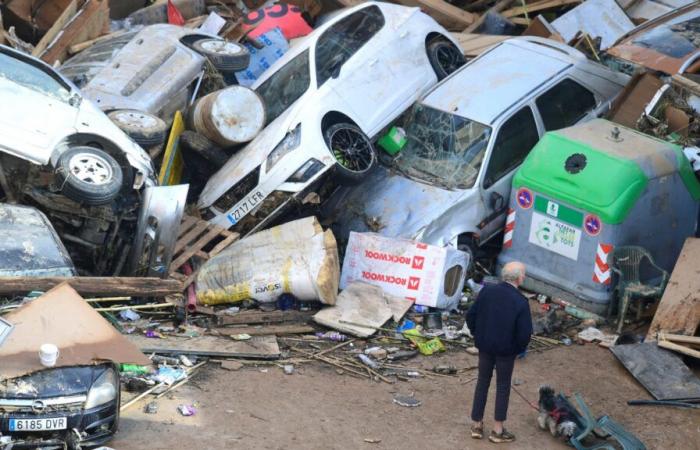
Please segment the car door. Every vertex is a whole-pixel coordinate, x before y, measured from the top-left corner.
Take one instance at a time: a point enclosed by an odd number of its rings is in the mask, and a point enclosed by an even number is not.
[[[578,82],[570,78],[566,78],[558,82],[538,96],[535,102],[546,131],[552,131],[571,126],[581,121],[596,117],[600,113],[598,103],[592,91]]]
[[[488,158],[484,175],[481,184],[481,195],[485,213],[480,227],[481,240],[485,241],[502,228],[505,218],[512,181],[515,171],[538,141],[540,136],[535,116],[531,107],[527,105],[519,109],[501,124],[496,133],[494,143]]]
[[[0,122],[3,137],[1,145],[9,152],[39,164],[45,164],[49,159],[55,143],[73,130],[78,111],[71,103],[72,89],[49,69],[33,62],[31,59],[2,51],[0,55],[0,98],[4,106],[0,110]]]
[[[386,23],[379,6],[372,5],[361,9],[341,19],[326,30],[318,39],[315,51],[316,79],[319,90],[326,84],[342,99],[346,102],[352,111],[352,116],[358,121],[358,125],[370,136],[380,129],[392,109],[393,99],[397,94],[393,93],[394,85],[393,75],[387,64],[383,64],[379,56],[383,49],[381,39],[374,39]]]

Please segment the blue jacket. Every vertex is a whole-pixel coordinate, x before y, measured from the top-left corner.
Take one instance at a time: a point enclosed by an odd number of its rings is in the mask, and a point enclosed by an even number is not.
[[[475,340],[475,345],[480,351],[498,356],[508,356],[521,354],[527,347],[532,333],[532,321],[528,301],[515,287],[508,283],[502,282],[498,284],[486,284],[479,293],[476,300],[467,313],[467,324]]]

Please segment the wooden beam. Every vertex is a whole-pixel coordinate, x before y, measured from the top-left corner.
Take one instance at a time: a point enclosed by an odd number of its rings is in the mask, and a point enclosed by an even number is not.
[[[72,0],[66,7],[62,13],[37,44],[32,52],[32,56],[38,57],[58,35],[66,24],[71,20],[78,10],[77,5],[77,0]]]
[[[672,334],[661,332],[660,331],[658,336],[659,340],[674,341],[672,342],[680,343],[695,344],[700,345],[700,337]]]
[[[395,3],[399,3],[406,6],[419,7],[426,13],[431,16],[442,25],[449,30],[462,30],[477,20],[477,15],[466,11],[442,0],[394,0]]]
[[[313,327],[305,325],[291,324],[286,325],[267,326],[253,327],[242,327],[220,328],[214,328],[209,330],[213,335],[228,336],[233,336],[241,334],[247,334],[251,336],[276,335],[297,334],[304,334],[311,333],[315,331]]]
[[[272,323],[295,322],[308,322],[316,311],[272,311],[268,312],[262,311],[246,311],[231,315],[217,315],[217,325],[234,325],[253,324]]]
[[[656,343],[659,347],[663,348],[689,356],[700,359],[700,351],[694,350],[684,346],[667,341],[660,340]]]
[[[109,13],[108,0],[87,0],[84,5],[60,31],[56,37],[48,44],[46,49],[40,56],[43,61],[52,65],[57,61],[63,61],[68,55],[68,50],[71,45],[95,38],[109,32]]]
[[[518,16],[526,13],[529,14],[539,11],[554,8],[580,3],[583,0],[543,0],[534,3],[528,4],[524,6],[520,6],[509,9],[502,12],[502,15],[507,18]]]
[[[31,291],[46,291],[63,282],[67,282],[82,295],[99,296],[133,296],[158,297],[171,294],[182,293],[182,283],[176,280],[155,278],[137,277],[0,277],[0,295],[25,294]]]

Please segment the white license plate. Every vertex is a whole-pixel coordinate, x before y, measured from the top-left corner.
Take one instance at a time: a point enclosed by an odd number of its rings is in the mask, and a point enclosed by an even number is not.
[[[231,211],[227,216],[231,225],[235,225],[239,221],[262,202],[266,198],[262,191],[258,190],[255,191],[239,203],[236,208]]]
[[[41,431],[62,430],[67,428],[67,417],[61,417],[59,418],[24,419],[9,419],[9,425],[10,431],[26,432]]]

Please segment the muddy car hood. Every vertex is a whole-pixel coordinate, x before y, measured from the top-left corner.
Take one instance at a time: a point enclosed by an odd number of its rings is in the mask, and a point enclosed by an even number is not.
[[[230,188],[263,163],[269,154],[282,140],[288,132],[294,128],[299,122],[300,111],[303,107],[308,94],[306,94],[276,119],[265,127],[250,143],[231,157],[224,166],[219,169],[209,180],[200,195],[197,205],[199,209],[209,207]]]
[[[338,238],[342,241],[346,240],[350,231],[363,232],[374,232],[390,237],[413,238],[422,237],[425,230],[454,204],[471,191],[451,191],[410,179],[384,167],[378,167],[365,182],[358,186],[343,189],[335,194],[324,209],[324,215],[333,221]],[[427,243],[442,244],[437,242]]]

